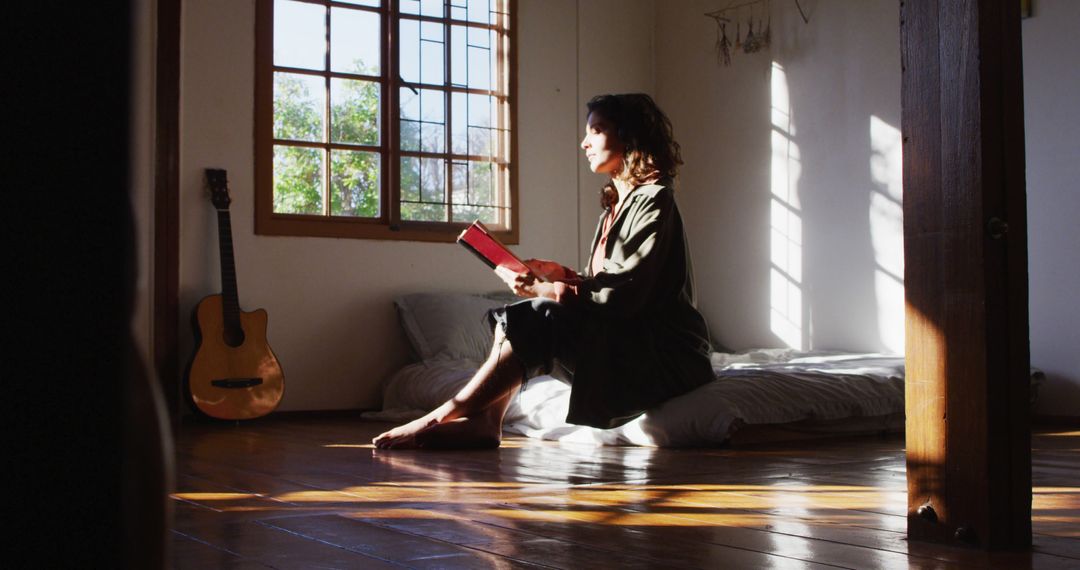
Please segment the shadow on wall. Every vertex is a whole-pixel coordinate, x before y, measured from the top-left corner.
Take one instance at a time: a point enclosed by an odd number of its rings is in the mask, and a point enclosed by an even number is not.
[[[805,23],[792,3],[773,3],[770,50],[735,56],[731,66],[712,64],[709,96],[699,100],[674,91],[665,101],[673,101],[678,127],[688,129],[685,178],[688,187],[718,188],[716,193],[687,194],[685,213],[692,241],[700,244],[695,257],[699,285],[703,285],[702,308],[719,342],[738,349],[754,346],[786,346],[803,349],[903,352],[904,328],[900,105],[899,7],[891,3],[809,2],[804,3],[811,21]],[[715,33],[705,21],[702,32]]]
[[[718,3],[702,0],[700,14],[678,13],[659,19],[658,33],[674,39],[657,53],[672,64],[658,68],[660,102],[671,115],[687,161],[679,183],[687,190],[679,199],[693,250],[700,305],[716,341],[737,350],[765,346],[863,351],[903,352],[904,330],[900,108],[899,5],[885,2],[802,2],[810,21],[805,24],[793,2],[771,3],[771,47],[756,53],[734,53],[729,67],[717,62],[715,21],[702,15]],[[697,25],[699,34],[676,34]]]
[[[898,17],[894,11],[871,7],[821,5],[816,19],[804,26],[796,14],[783,14],[783,19],[795,21],[772,55],[770,86],[771,166],[770,187],[770,331],[792,348],[903,352],[904,325],[902,204],[899,105]],[[882,28],[893,30],[891,36],[880,34]],[[897,45],[886,45],[891,37]]]

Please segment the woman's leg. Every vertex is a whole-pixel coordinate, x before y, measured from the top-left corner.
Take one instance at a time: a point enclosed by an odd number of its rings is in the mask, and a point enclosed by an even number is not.
[[[397,427],[374,438],[373,442],[377,448],[456,447],[497,447],[501,439],[502,420],[508,407],[514,390],[522,383],[524,372],[511,346],[500,327],[496,327],[494,343],[489,357],[478,371],[455,396],[421,418]]]

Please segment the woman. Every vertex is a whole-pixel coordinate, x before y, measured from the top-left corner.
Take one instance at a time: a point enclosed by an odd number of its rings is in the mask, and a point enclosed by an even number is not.
[[[672,184],[678,166],[682,163],[669,120],[647,94],[600,95],[589,101],[586,131],[581,146],[593,172],[611,177],[601,194],[602,213],[593,242],[591,260],[583,276],[551,260],[527,260],[531,273],[521,275],[503,267],[496,272],[524,300],[491,312],[495,341],[489,359],[457,395],[420,419],[385,432],[372,441],[379,448],[426,447],[497,447],[501,440],[502,420],[515,389],[529,378],[548,373],[572,385],[567,422],[601,428],[616,428],[670,398],[689,391],[711,380],[709,333],[705,321],[694,307],[691,264],[681,218],[674,201]]]

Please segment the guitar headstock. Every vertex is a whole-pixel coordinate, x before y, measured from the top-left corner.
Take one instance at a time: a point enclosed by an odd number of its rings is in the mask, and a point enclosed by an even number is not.
[[[208,168],[204,170],[211,195],[211,200],[215,208],[219,210],[228,210],[231,202],[229,194],[226,169],[214,169]]]

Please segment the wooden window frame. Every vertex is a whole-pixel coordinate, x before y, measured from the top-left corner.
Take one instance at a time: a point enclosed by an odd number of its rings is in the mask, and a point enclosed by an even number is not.
[[[380,143],[370,149],[380,152],[380,217],[374,218],[273,213],[273,157],[275,140],[273,134],[273,27],[274,0],[256,0],[255,132],[255,233],[262,235],[396,240],[434,242],[452,242],[469,223],[413,221],[400,220],[400,161],[402,156],[414,156],[418,153],[400,150],[400,88],[438,89],[447,93],[478,91],[453,85],[449,57],[449,26],[465,24],[459,20],[399,13],[397,0],[383,0],[381,8],[365,8],[380,14],[383,33],[381,37],[380,77],[359,77],[380,83]],[[445,82],[439,85],[406,83],[400,77],[399,68],[398,23],[401,18],[445,24],[447,37]],[[506,90],[508,130],[504,181],[508,203],[508,227],[489,224],[494,234],[506,243],[515,244],[519,242],[519,206],[517,186],[517,0],[504,0],[509,13],[505,40],[498,49],[503,50],[507,71],[503,80]],[[445,184],[453,184],[450,176],[451,160],[470,157],[454,155],[448,145],[445,153],[439,153],[446,167]],[[322,0],[296,0],[314,4],[365,10],[357,5]],[[308,75],[327,76],[350,75],[333,72],[328,67],[325,71],[294,70]],[[298,141],[295,145],[334,149],[335,145],[329,142],[309,143]],[[450,108],[446,106],[446,137],[450,138]],[[353,149],[365,145],[348,145]],[[482,26],[497,29],[498,25]]]

